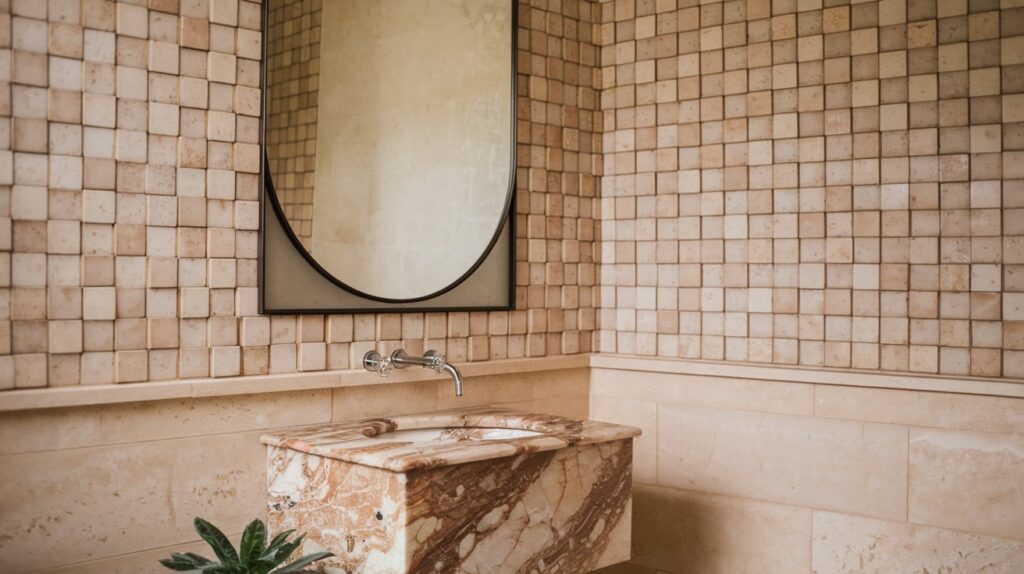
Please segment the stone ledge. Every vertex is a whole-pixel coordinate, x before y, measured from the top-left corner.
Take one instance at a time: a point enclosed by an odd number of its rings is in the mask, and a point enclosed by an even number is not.
[[[363,386],[447,379],[448,375],[439,375],[424,369],[394,371],[387,379],[363,370],[325,371],[221,378],[189,379],[89,386],[50,387],[0,392],[0,412],[187,398],[196,398]],[[589,354],[459,363],[458,367],[465,377],[473,377],[589,367]]]
[[[963,377],[830,368],[768,365],[752,363],[663,358],[610,354],[591,354],[590,367],[596,369],[622,370],[715,377],[769,381],[810,383],[815,384],[942,392],[1003,397],[1024,398],[1024,380],[971,377]]]
[[[1024,380],[948,376],[803,367],[788,367],[748,363],[662,358],[612,354],[580,354],[464,363],[458,366],[466,377],[584,368],[649,372],[770,381],[941,392],[1003,397],[1024,398]],[[386,379],[362,370],[343,370],[221,378],[194,379],[88,386],[54,387],[0,392],[0,412],[173,399],[225,396],[438,380],[446,378],[425,370],[395,372]]]

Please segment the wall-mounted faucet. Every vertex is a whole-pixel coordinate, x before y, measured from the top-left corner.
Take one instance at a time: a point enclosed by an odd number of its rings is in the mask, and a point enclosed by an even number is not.
[[[368,371],[374,372],[383,377],[387,376],[393,368],[403,369],[412,366],[419,366],[432,369],[436,373],[446,372],[453,378],[456,396],[463,396],[463,382],[461,374],[455,366],[447,362],[443,355],[434,350],[429,350],[421,357],[409,356],[404,349],[398,349],[388,357],[384,357],[376,351],[368,351],[363,358],[363,366]]]

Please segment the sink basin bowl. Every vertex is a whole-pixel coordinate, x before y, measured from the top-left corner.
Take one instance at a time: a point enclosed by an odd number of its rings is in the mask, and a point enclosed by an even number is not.
[[[445,427],[421,429],[399,430],[384,433],[371,437],[374,441],[385,443],[452,443],[470,441],[511,440],[541,436],[543,432],[521,429],[490,428],[482,427]]]
[[[337,423],[283,431],[261,438],[268,447],[269,526],[274,532],[292,528],[307,534],[302,553],[326,550],[336,555],[317,565],[327,574],[486,573],[550,572],[581,573],[628,560],[630,539],[632,438],[639,434],[638,428],[485,407],[464,410]]]
[[[580,421],[563,417],[519,412],[489,407],[477,407],[444,412],[416,414],[326,424],[265,435],[261,438],[265,444],[327,458],[398,472],[407,472],[418,469],[462,464],[532,452],[544,452],[573,446],[604,442],[637,436],[639,429],[592,421]]]

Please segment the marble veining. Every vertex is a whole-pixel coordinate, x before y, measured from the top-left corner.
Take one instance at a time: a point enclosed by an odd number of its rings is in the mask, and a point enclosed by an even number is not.
[[[270,525],[273,530],[293,528],[308,533],[304,552],[326,549],[337,555],[321,564],[322,571],[333,574],[449,573],[484,574],[513,573],[580,573],[628,560],[630,539],[632,438],[640,432],[630,427],[485,408],[318,426],[263,437],[268,444]],[[442,431],[412,434],[413,440],[365,444],[388,430],[432,429]],[[521,437],[514,430],[533,431]]]
[[[541,452],[638,436],[641,430],[631,427],[593,421],[581,421],[553,415],[532,414],[491,407],[468,408],[387,418],[373,418],[341,423],[329,423],[264,435],[261,440],[266,444],[333,459],[400,472],[421,468],[460,464],[532,452]],[[468,432],[462,440],[440,440],[429,442],[402,439],[401,431],[416,429],[442,429],[453,439],[458,438],[459,432]],[[533,431],[534,435],[480,440],[485,430],[493,432],[498,429]]]

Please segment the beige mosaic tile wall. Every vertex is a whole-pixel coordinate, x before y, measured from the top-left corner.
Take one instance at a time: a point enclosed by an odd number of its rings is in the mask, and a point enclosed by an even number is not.
[[[1022,377],[1024,345],[1024,212],[1022,10],[1015,2],[914,0],[825,5],[792,1],[741,0],[696,4],[689,0],[533,1],[520,7],[517,311],[504,313],[259,318],[256,307],[259,5],[245,0],[51,0],[0,0],[0,269],[0,389],[342,368],[372,344],[443,347],[457,361],[590,351],[600,298],[599,350],[607,352],[991,376]],[[595,219],[599,221],[600,279],[594,261]]]
[[[274,174],[275,191],[293,232],[307,248],[311,248],[313,199],[315,176],[320,60],[320,39],[322,20],[322,0],[269,0],[268,21],[269,39],[267,48],[268,104],[266,135],[270,173]]]
[[[600,29],[604,158],[600,215],[600,352],[982,376],[1024,377],[1024,29],[1024,5],[1018,0],[731,0],[613,0],[602,2]]]
[[[241,0],[0,0],[0,389],[226,376],[345,368],[371,346],[443,349],[455,362],[588,352],[595,324],[593,243],[600,126],[593,72],[597,57],[591,38],[594,13],[586,0],[536,1],[520,7],[516,311],[512,312],[341,316],[269,317],[257,315],[256,257],[258,220],[260,4]]]

